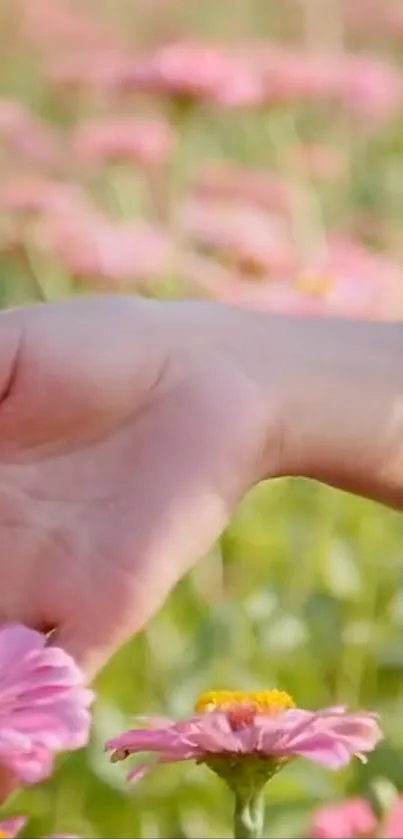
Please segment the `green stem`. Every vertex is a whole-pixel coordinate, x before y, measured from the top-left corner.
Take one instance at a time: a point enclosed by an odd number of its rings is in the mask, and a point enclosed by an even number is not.
[[[236,795],[235,796],[234,821],[234,839],[262,839],[263,835],[264,819],[264,813],[263,800],[262,796],[258,795],[245,800]]]

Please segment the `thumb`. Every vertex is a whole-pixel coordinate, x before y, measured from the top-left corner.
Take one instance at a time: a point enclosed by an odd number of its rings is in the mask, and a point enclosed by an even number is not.
[[[138,626],[121,624],[117,615],[114,622],[110,623],[105,615],[105,621],[104,625],[98,621],[92,625],[86,621],[67,622],[54,630],[49,637],[49,644],[61,648],[71,656],[76,664],[82,671],[86,683],[91,682],[108,662],[115,652],[129,640],[141,628],[143,621]]]

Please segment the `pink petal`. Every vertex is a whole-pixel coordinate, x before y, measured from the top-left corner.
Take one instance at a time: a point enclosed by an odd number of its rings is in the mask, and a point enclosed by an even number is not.
[[[325,736],[318,735],[314,735],[311,739],[296,747],[292,746],[278,749],[278,754],[285,756],[292,756],[293,755],[305,758],[330,769],[337,770],[347,766],[353,756],[349,749],[343,743]]]
[[[135,729],[110,740],[106,744],[106,750],[126,750],[135,753],[146,751],[163,751],[169,748],[177,742],[178,737],[173,726],[168,728],[148,730],[150,729]]]
[[[386,818],[382,835],[386,839],[400,839],[403,835],[403,795],[397,799]]]
[[[298,710],[288,711],[275,719],[267,718],[259,722],[259,743],[262,750],[268,754],[289,755],[293,754],[306,757],[330,768],[338,768],[348,763],[353,756],[361,756],[367,752],[372,751],[382,737],[376,715],[361,713],[351,714],[343,713],[341,709],[312,712]]]
[[[4,835],[8,839],[13,839],[22,830],[28,820],[24,817],[11,817],[0,822],[0,834]]]
[[[346,801],[336,805],[320,808],[314,815],[309,835],[310,839],[346,839],[355,839],[359,836],[374,836],[377,826],[376,819],[367,801],[358,798]]]
[[[43,635],[22,625],[11,624],[1,629],[0,634],[0,671],[2,678],[14,670],[21,667],[21,662],[35,650],[42,650],[45,644],[46,639]]]
[[[231,728],[226,714],[221,712],[211,712],[189,720],[190,725],[186,734],[188,742],[193,745],[201,752],[213,753],[224,752],[238,753],[245,751],[241,740]]]
[[[89,708],[93,700],[93,693],[83,687],[83,676],[69,655],[60,649],[46,646],[46,639],[44,635],[19,625],[10,625],[0,630],[0,761],[24,783],[34,783],[48,776],[51,772],[53,753],[80,748],[87,743],[91,719]]]

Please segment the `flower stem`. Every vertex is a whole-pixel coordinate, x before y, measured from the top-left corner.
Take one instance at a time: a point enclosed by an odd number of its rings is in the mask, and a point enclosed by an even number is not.
[[[260,794],[246,800],[235,794],[234,823],[234,839],[262,839],[263,835],[264,816],[263,799]]]

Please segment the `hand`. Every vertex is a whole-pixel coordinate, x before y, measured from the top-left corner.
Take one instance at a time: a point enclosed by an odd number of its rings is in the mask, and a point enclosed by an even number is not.
[[[278,472],[278,432],[275,376],[270,400],[248,367],[247,353],[232,351],[230,335],[238,318],[235,310],[208,304],[162,303],[123,298],[96,298],[2,312],[0,325],[0,621],[15,620],[44,631],[55,629],[53,640],[68,650],[91,677],[121,643],[142,627],[180,577],[209,548],[228,521],[240,497],[261,477]]]
[[[212,303],[170,303],[103,297],[2,312],[0,321],[0,622],[14,620],[41,630],[54,630],[53,642],[66,647],[91,677],[120,644],[143,626],[181,576],[208,550],[229,520],[240,498],[260,479],[281,475],[303,475],[403,508],[403,333],[400,325],[298,320],[249,313]]]

